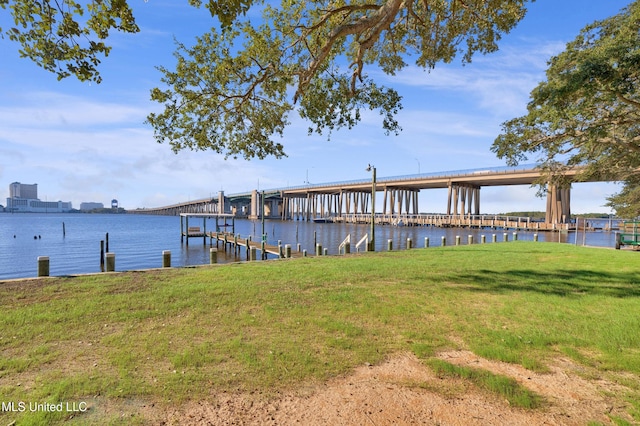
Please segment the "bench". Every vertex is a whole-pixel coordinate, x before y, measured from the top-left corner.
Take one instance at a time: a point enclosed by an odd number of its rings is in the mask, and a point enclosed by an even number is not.
[[[200,227],[188,227],[187,235],[201,235],[201,232]]]

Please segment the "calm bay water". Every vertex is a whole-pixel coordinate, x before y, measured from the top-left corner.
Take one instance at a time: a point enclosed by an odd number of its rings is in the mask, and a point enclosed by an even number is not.
[[[18,214],[0,213],[0,279],[35,277],[37,273],[37,256],[50,256],[50,276],[100,272],[100,242],[109,233],[109,251],[116,253],[116,271],[121,271],[162,267],[162,250],[171,250],[173,267],[205,264],[209,263],[209,245],[204,246],[201,239],[191,238],[188,246],[180,242],[180,218],[172,216],[76,214]],[[298,243],[311,254],[315,253],[314,241],[326,247],[330,254],[337,254],[339,244],[350,233],[354,253],[356,242],[369,231],[369,225],[308,223],[299,221],[266,221],[265,227],[268,243],[276,245],[279,239],[284,244],[291,244],[294,251]],[[394,249],[405,249],[407,238],[412,238],[414,247],[424,247],[425,237],[429,237],[431,247],[440,245],[442,236],[446,237],[448,245],[454,244],[456,236],[461,236],[461,244],[467,244],[467,235],[473,235],[476,242],[483,234],[490,243],[492,234],[497,234],[498,241],[502,241],[505,231],[512,240],[513,231],[446,228],[376,226],[376,250],[387,250],[387,240],[392,239]],[[582,232],[575,234],[539,233],[539,240],[574,244],[598,246],[614,247],[616,235],[612,232]],[[251,235],[254,240],[259,241],[262,230],[262,222],[243,219],[235,219],[235,233],[244,237]],[[232,253],[225,253],[221,244],[218,253],[219,263],[246,260],[244,251],[237,257]],[[518,231],[519,240],[533,240],[533,232]],[[202,220],[191,218],[189,226],[202,226]],[[208,219],[206,229],[214,229],[215,220]],[[63,236],[63,224],[66,232]]]

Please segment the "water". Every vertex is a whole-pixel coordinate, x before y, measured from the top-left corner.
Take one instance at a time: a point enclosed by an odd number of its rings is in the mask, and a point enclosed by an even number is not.
[[[171,250],[173,266],[209,264],[209,245],[204,246],[201,239],[191,238],[188,246],[180,242],[180,218],[173,216],[76,214],[2,214],[0,216],[0,279],[20,278],[37,276],[37,256],[48,256],[50,260],[50,275],[55,276],[100,272],[100,242],[109,233],[109,251],[116,253],[116,271],[155,268],[162,267],[162,251]],[[308,223],[300,221],[266,221],[264,226],[268,244],[277,245],[279,239],[296,250],[298,244],[311,255],[315,253],[315,241],[328,249],[329,254],[337,254],[339,244],[351,233],[351,252],[357,251],[355,245],[369,230],[369,225]],[[475,242],[479,242],[482,234],[491,243],[493,233],[497,235],[497,241],[503,241],[503,234],[507,232],[509,240],[513,239],[513,231],[447,228],[376,226],[376,250],[387,250],[387,241],[392,240],[394,250],[406,248],[407,238],[411,238],[414,247],[424,247],[426,236],[431,246],[441,246],[441,236],[446,237],[447,245],[454,245],[456,236],[460,236],[461,244],[467,244],[468,235],[473,235]],[[611,247],[615,246],[615,234],[611,232],[580,232],[577,236],[577,244]],[[245,237],[250,235],[255,241],[259,241],[262,230],[261,222],[242,219],[235,219],[235,233]],[[551,241],[576,244],[576,234],[539,233],[539,241]],[[218,253],[218,261],[222,263],[246,260],[244,249],[238,256],[231,252],[225,253],[221,243]],[[518,240],[533,240],[533,232],[518,231]],[[189,226],[202,226],[202,219],[190,219]],[[207,229],[212,229],[215,221],[210,219],[207,223]]]

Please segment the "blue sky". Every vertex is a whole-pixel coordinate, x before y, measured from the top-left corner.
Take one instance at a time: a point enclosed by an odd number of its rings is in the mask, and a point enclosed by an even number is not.
[[[365,169],[368,163],[376,165],[378,177],[489,167],[505,165],[489,149],[504,121],[525,113],[530,91],[543,79],[548,58],[562,51],[586,24],[611,16],[630,3],[626,0],[539,0],[529,5],[528,14],[516,29],[502,39],[499,52],[474,58],[472,63],[461,67],[459,59],[448,65],[440,64],[429,73],[411,66],[392,78],[368,69],[368,74],[395,88],[403,97],[404,109],[397,115],[403,129],[399,136],[385,136],[377,113],[366,115],[358,128],[334,132],[328,141],[326,136],[307,136],[307,124],[294,114],[282,141],[289,157],[282,159],[250,160],[226,160],[217,153],[184,151],[174,155],[169,146],[154,141],[152,129],[143,123],[148,113],[159,108],[148,99],[151,88],[158,86],[161,75],[154,67],[173,63],[174,37],[187,45],[213,25],[207,11],[191,8],[185,0],[132,0],[132,4],[141,32],[135,35],[114,34],[110,39],[114,51],[101,63],[102,84],[81,83],[72,78],[60,81],[28,60],[19,58],[17,45],[4,38],[0,40],[0,204],[5,204],[10,182],[37,183],[41,200],[71,201],[77,209],[81,202],[101,202],[108,206],[114,197],[127,209],[161,206],[210,196],[223,189],[228,194],[312,183],[370,178]],[[520,210],[544,210],[546,201],[535,197],[535,189],[525,186],[481,189],[481,213],[496,213]],[[572,213],[608,212],[605,198],[619,190],[616,184],[575,184],[572,193]],[[420,193],[420,211],[441,212],[446,210],[446,190],[428,190]],[[0,26],[7,27],[8,12],[0,8]]]

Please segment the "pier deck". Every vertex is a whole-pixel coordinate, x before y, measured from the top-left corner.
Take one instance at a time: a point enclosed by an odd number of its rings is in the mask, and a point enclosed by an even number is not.
[[[463,215],[427,214],[408,214],[396,215],[375,214],[376,225],[426,226],[448,228],[457,228],[500,229],[505,230],[543,232],[571,232],[585,229],[589,230],[614,231],[620,228],[619,220],[614,220],[602,227],[597,228],[591,225],[591,219],[581,219],[576,223],[550,223],[533,220],[528,217],[521,217],[497,215]],[[366,224],[371,222],[371,214],[343,214],[324,216],[325,222],[344,223],[355,223]]]
[[[226,252],[227,246],[228,246],[238,252],[244,247],[247,253],[247,259],[249,256],[249,252],[253,247],[258,251],[262,251],[262,243],[258,241],[253,241],[249,238],[242,238],[229,232],[211,232],[207,235],[212,241],[216,241],[216,248],[219,242],[222,242]],[[266,244],[264,246],[264,254],[271,254],[280,257],[286,257],[285,246],[278,246]],[[301,257],[302,253],[297,251],[291,250],[291,257]]]

